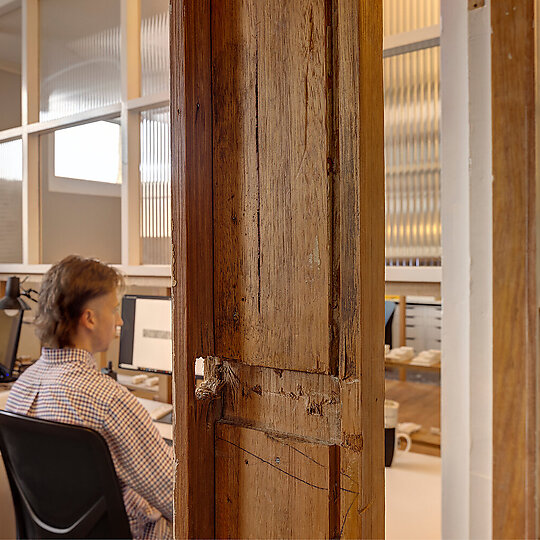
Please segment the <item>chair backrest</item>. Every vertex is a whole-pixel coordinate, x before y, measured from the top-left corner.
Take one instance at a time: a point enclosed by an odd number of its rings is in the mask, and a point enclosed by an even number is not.
[[[0,410],[0,449],[10,484],[15,510],[19,538],[132,538],[120,487],[107,444],[100,434],[88,428],[33,418]]]

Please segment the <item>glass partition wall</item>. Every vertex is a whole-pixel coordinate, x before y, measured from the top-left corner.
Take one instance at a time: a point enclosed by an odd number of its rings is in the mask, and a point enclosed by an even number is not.
[[[0,3],[0,222],[4,231],[0,245],[0,263],[4,272],[28,271],[32,265],[53,263],[69,253],[75,252],[133,269],[141,265],[164,276],[170,274],[170,241],[169,36],[168,0],[8,0]]]
[[[439,0],[384,0],[384,54],[385,146],[386,177],[386,266],[441,266],[440,173],[439,141],[440,137],[440,4]]]

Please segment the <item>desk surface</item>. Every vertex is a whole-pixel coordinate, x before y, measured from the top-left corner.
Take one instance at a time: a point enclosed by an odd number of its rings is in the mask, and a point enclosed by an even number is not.
[[[151,386],[146,385],[144,382],[142,383],[135,384],[132,382],[133,376],[126,375],[122,374],[117,374],[117,382],[121,384],[131,390],[139,390],[147,392],[158,393],[159,388],[159,384]]]
[[[397,401],[400,405],[398,416],[398,422],[412,422],[422,425],[421,431],[412,434],[413,446],[413,451],[440,455],[440,435],[431,432],[431,428],[440,428],[440,386],[431,384],[391,380],[385,379],[386,398]]]

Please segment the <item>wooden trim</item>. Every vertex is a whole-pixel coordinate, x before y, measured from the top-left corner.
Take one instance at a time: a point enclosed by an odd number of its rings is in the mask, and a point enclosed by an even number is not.
[[[340,536],[347,538],[384,538],[384,467],[383,418],[384,384],[384,158],[382,34],[382,0],[351,0],[337,3],[338,87],[337,112],[339,139],[338,183],[339,187],[339,273],[340,277],[339,350],[339,377],[342,382],[342,420],[341,471],[346,471],[352,482],[359,486],[360,492],[355,500],[342,499]],[[348,448],[347,440],[358,437],[361,448],[360,455]]]
[[[121,117],[122,150],[121,221],[121,260],[123,265],[135,266],[141,264],[140,204],[140,172],[139,168],[140,156],[140,112],[130,111],[123,105]]]
[[[403,295],[399,297],[399,309],[400,307],[399,316],[399,346],[406,346],[406,312],[407,308],[406,301],[406,296]]]
[[[5,142],[16,139],[21,138],[25,130],[25,128],[21,126],[12,128],[0,131],[0,143]]]
[[[536,439],[536,350],[537,344],[535,198],[535,66],[534,0],[525,0],[517,3],[509,0],[500,0],[491,4],[492,44],[492,133],[493,155],[493,527],[493,538],[537,538],[536,479],[537,458]]]
[[[41,262],[41,228],[39,176],[39,136],[25,133],[22,138],[23,150],[22,211],[23,265],[38,264]]]
[[[23,163],[22,194],[23,264],[35,264],[40,262],[41,254],[40,227],[39,174],[39,140],[37,136],[29,135],[22,127]],[[37,0],[23,0],[22,7],[22,44],[21,117],[23,126],[39,120],[39,5]]]
[[[128,110],[136,110],[140,111],[169,105],[170,100],[169,91],[143,96],[137,98],[131,99],[127,101],[127,106]]]
[[[440,37],[441,29],[439,24],[431,26],[417,29],[407,32],[385,36],[383,42],[383,57],[386,58],[410,52],[429,48],[440,45]]]
[[[23,0],[22,5],[22,52],[21,103],[21,114],[22,124],[25,125],[39,121],[39,5],[38,0]]]
[[[214,355],[212,175],[212,104],[211,81],[211,0],[172,0],[170,22],[172,166],[173,318],[174,376],[173,393],[175,412],[175,450],[177,462],[175,490],[175,538],[213,538],[215,529],[214,514],[214,415],[219,409],[216,401],[203,405],[194,398],[195,382],[194,366],[196,357]]]
[[[126,102],[131,99],[135,99],[141,97],[141,61],[140,44],[141,22],[141,0],[121,0],[121,39],[122,43],[121,54],[121,87],[122,101]]]
[[[121,118],[122,154],[121,240],[122,265],[137,265],[141,263],[140,210],[140,174],[139,170],[140,154],[140,112],[128,110],[127,100],[139,98],[141,93],[141,68],[140,45],[141,10],[141,0],[121,0],[121,38],[122,42],[121,73],[121,91],[122,95]]]
[[[40,122],[31,123],[23,127],[23,131],[29,133],[37,133],[41,134],[79,125],[117,117],[121,114],[122,106],[118,103],[95,109],[85,111],[61,118]]]

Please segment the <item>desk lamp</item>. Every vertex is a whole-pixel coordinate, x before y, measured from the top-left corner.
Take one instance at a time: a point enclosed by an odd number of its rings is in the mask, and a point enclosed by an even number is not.
[[[5,296],[0,301],[0,309],[4,310],[7,315],[15,315],[17,311],[25,310],[29,310],[30,308],[26,302],[21,297],[19,277],[12,276],[8,278]],[[22,294],[33,300],[26,291]]]

